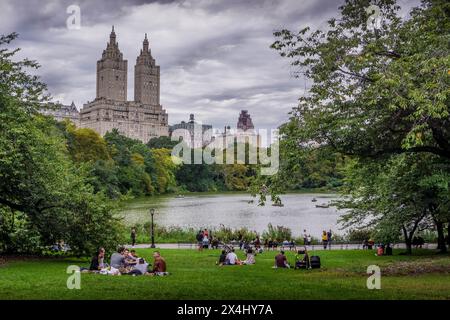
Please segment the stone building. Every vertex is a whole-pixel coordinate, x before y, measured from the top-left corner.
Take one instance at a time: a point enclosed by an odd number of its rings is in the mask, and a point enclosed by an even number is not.
[[[121,133],[128,137],[140,140],[146,143],[152,138],[162,136],[168,136],[169,132],[168,121],[168,115],[160,104],[160,67],[156,65],[155,60],[152,56],[147,35],[145,37],[142,50],[136,60],[135,71],[135,84],[134,101],[127,101],[127,71],[128,63],[120,52],[115,32],[113,27],[107,47],[103,52],[102,57],[97,63],[97,92],[95,100],[84,105],[80,112],[80,121],[81,127],[91,128],[102,135],[115,128]]]
[[[247,110],[242,110],[239,116],[237,125],[237,129],[242,131],[253,130],[254,128],[254,126],[250,115]]]
[[[53,116],[55,120],[60,121],[67,119],[71,121],[78,127],[80,126],[80,115],[76,106],[73,101],[71,105],[65,105],[58,103],[50,103],[44,108],[41,110],[41,114]]]
[[[155,60],[152,56],[148,39],[146,34],[140,54],[136,59],[135,76],[134,101],[127,101],[128,69],[128,61],[124,59],[118,44],[115,31],[113,26],[109,41],[97,64],[96,83],[96,99],[83,105],[79,113],[79,121],[74,123],[78,126],[85,128],[91,128],[103,136],[109,131],[116,129],[122,134],[130,138],[137,139],[145,143],[153,137],[169,136],[168,115],[160,103],[160,67],[156,65]],[[53,110],[46,113],[57,117],[63,110]],[[75,115],[71,113],[69,118],[76,119]],[[68,117],[60,117],[60,120]]]
[[[256,131],[250,115],[247,110],[242,110],[239,116],[236,128],[232,128],[229,126],[224,126],[224,131],[219,134],[215,136],[215,140],[214,145],[219,148],[227,148],[236,143],[247,143],[253,146],[257,147],[261,147],[261,137]]]
[[[181,123],[170,126],[170,135],[172,135],[176,129],[180,133],[182,133],[183,141],[185,141],[190,148],[199,148],[203,147],[207,145],[211,142],[213,138],[212,133],[212,125],[208,125],[199,123],[195,121],[194,114],[190,114],[189,122],[182,121]]]

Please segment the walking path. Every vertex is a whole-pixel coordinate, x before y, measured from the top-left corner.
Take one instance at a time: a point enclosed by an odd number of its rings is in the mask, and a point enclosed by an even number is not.
[[[197,249],[198,245],[194,243],[167,243],[159,244],[155,244],[156,248],[163,249]],[[332,244],[331,247],[332,250],[347,250],[362,249],[362,244]],[[127,244],[126,248],[139,248],[137,249],[151,248],[151,244],[138,244],[134,246],[128,245]],[[323,245],[314,245],[306,246],[308,250],[324,250]],[[422,246],[423,249],[436,249],[438,245],[431,243],[427,243]],[[403,242],[399,244],[394,244],[392,247],[395,249],[404,249],[407,247]],[[289,247],[278,246],[278,250],[282,249],[289,250]],[[296,248],[303,248],[303,245],[297,245]],[[240,245],[234,245],[237,249]]]

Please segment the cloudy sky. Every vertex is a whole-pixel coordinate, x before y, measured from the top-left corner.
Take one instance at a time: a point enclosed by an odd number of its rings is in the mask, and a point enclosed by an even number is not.
[[[195,113],[196,119],[219,128],[229,124],[235,127],[240,109],[248,110],[257,128],[275,128],[287,120],[288,113],[305,90],[303,80],[293,78],[289,61],[280,57],[277,52],[269,48],[274,39],[272,32],[284,28],[297,30],[303,27],[324,25],[326,20],[335,15],[342,0],[182,0],[178,1],[110,0],[85,1],[65,0],[0,0],[0,34],[7,34],[14,31],[20,33],[20,39],[14,45],[22,48],[21,56],[37,60],[42,66],[39,72],[55,99],[67,104],[74,100],[78,108],[95,98],[95,77],[96,63],[105,47],[111,30],[111,25],[115,25],[119,47],[128,61],[128,99],[132,101],[134,94],[134,64],[142,44],[144,33],[148,33],[152,54],[161,68],[161,103],[169,114],[169,125],[188,119],[189,113]],[[81,30],[69,30],[66,25],[68,17],[67,8],[74,4],[81,8]]]

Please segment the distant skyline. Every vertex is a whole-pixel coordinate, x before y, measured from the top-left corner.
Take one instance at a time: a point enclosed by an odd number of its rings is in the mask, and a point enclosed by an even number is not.
[[[78,108],[95,98],[96,82],[96,63],[106,46],[112,26],[114,24],[120,49],[128,61],[128,99],[133,100],[134,84],[134,65],[142,45],[144,34],[148,34],[152,54],[161,69],[161,103],[169,114],[169,124],[188,121],[190,112],[194,114],[196,119],[217,129],[227,125],[236,126],[240,110],[248,110],[256,128],[274,129],[288,120],[288,113],[307,89],[303,79],[295,79],[288,60],[279,56],[270,46],[274,42],[273,31],[284,28],[298,30],[306,26],[316,27],[325,25],[327,20],[337,14],[339,5],[344,1],[326,0],[252,0],[243,2],[238,0],[160,1],[120,0],[76,1],[26,0],[12,1],[0,0],[0,34],[19,32],[20,38],[12,45],[22,48],[20,56],[37,60],[42,66],[38,73],[46,83],[53,98],[67,105],[74,101]],[[65,22],[69,16],[65,9],[74,3],[81,8],[81,30],[68,30]],[[399,1],[401,6],[407,1]]]

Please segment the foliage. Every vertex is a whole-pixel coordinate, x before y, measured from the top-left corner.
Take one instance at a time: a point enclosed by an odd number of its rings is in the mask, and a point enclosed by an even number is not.
[[[393,0],[348,0],[339,8],[340,16],[329,20],[326,30],[311,30],[308,26],[296,33],[285,29],[275,32],[276,40],[271,47],[291,60],[298,76],[311,83],[308,93],[299,98],[299,105],[293,109],[289,122],[281,127],[287,164],[281,171],[281,178],[271,179],[279,184],[298,172],[308,173],[309,162],[304,160],[323,150],[328,150],[330,156],[346,157],[334,169],[345,177],[342,192],[348,197],[339,203],[339,207],[351,209],[344,219],[348,226],[368,226],[374,230],[374,236],[384,241],[393,241],[403,235],[411,253],[411,240],[417,230],[436,228],[441,249],[445,252],[444,235],[444,223],[450,224],[448,205],[448,184],[450,151],[449,112],[450,79],[448,75],[450,36],[450,3],[440,0],[426,0],[418,7],[412,9],[408,17],[400,18],[399,7]],[[382,19],[379,26],[371,27],[367,8],[373,4],[379,6]]]
[[[17,50],[0,49],[0,139],[0,232],[1,236],[0,251],[5,252],[28,252],[39,253],[46,247],[61,241],[69,242],[73,253],[82,254],[93,251],[100,245],[110,248],[118,243],[118,231],[120,227],[113,217],[112,204],[101,193],[95,194],[88,182],[86,170],[83,166],[74,166],[66,146],[66,141],[51,119],[37,114],[46,98],[45,85],[40,82],[38,77],[29,75],[25,69],[28,67],[37,68],[37,64],[28,60],[14,62],[13,58]],[[8,44],[18,35],[0,36],[0,45]]]

